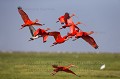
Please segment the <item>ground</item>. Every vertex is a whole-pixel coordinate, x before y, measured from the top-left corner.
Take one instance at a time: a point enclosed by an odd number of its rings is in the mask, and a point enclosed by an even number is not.
[[[120,53],[115,54],[109,53],[74,53],[76,52],[71,53],[65,52],[67,53],[54,53],[56,52],[50,53],[44,52],[38,53],[32,52],[26,53],[22,52],[18,52],[8,53],[6,52],[2,53],[1,51],[0,56],[0,78],[3,79],[120,79]],[[76,74],[81,76],[82,77],[78,77],[68,73],[62,72],[60,72],[53,76],[51,76],[51,73],[53,69],[51,65],[53,64],[62,65],[62,66],[66,66],[70,64],[74,64],[79,67],[78,68],[72,67],[73,68],[69,68],[76,73]],[[103,64],[107,65],[106,66],[104,70],[100,70],[100,66]]]

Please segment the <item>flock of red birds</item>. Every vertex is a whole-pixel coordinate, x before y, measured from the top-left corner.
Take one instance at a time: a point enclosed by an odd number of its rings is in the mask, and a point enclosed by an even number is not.
[[[70,17],[69,13],[65,13],[64,15],[59,17],[57,22],[55,23],[60,22],[62,26],[59,30],[67,28],[67,27],[70,28],[70,32],[65,35],[66,36],[61,36],[60,32],[56,31],[48,32],[46,31],[50,30],[50,28],[44,29],[39,28],[36,30],[33,26],[33,25],[36,26],[41,26],[46,24],[42,24],[38,23],[38,19],[34,20],[36,21],[31,21],[28,16],[23,10],[21,7],[18,7],[18,11],[22,18],[24,22],[24,24],[20,26],[22,27],[19,29],[23,29],[25,27],[29,27],[30,33],[31,31],[32,39],[31,37],[29,41],[36,39],[40,37],[43,37],[43,42],[46,42],[48,38],[48,36],[53,36],[55,40],[55,42],[50,46],[52,46],[63,43],[71,38],[75,37],[74,38],[73,41],[77,40],[77,39],[81,38],[90,44],[93,48],[97,49],[98,47],[98,46],[95,41],[90,35],[94,33],[93,31],[87,32],[82,31],[79,27],[77,27],[78,24],[82,24],[81,22],[77,22],[76,24],[72,21],[72,17],[76,15],[74,14],[73,13]],[[68,66],[64,66],[52,65],[52,66],[54,69],[52,73],[52,75],[55,75],[57,72],[62,71],[73,74],[79,77],[81,77],[77,75],[71,70],[68,68],[75,66],[76,68],[76,66],[72,64]]]
[[[87,32],[82,31],[77,25],[79,24],[83,24],[81,22],[77,22],[76,24],[73,22],[72,17],[76,15],[75,14],[69,15],[70,14],[66,12],[64,15],[59,17],[57,22],[55,23],[59,22],[60,22],[60,23],[62,26],[59,30],[67,28],[70,28],[70,32],[65,35],[66,36],[61,36],[60,32],[56,31],[48,32],[46,31],[50,30],[50,28],[44,29],[39,28],[36,30],[33,26],[33,25],[36,26],[41,26],[46,24],[40,24],[38,21],[38,19],[34,20],[36,21],[31,21],[28,16],[23,10],[21,7],[18,7],[18,11],[22,18],[24,22],[23,26],[22,24],[20,29],[23,29],[25,27],[29,27],[29,29],[31,33],[32,36],[29,41],[36,39],[40,37],[43,37],[43,42],[46,42],[48,38],[48,36],[53,36],[55,40],[55,41],[50,47],[54,46],[55,45],[63,43],[71,38],[75,37],[74,38],[73,41],[77,40],[77,39],[81,38],[90,44],[93,48],[97,49],[98,47],[97,43],[95,41],[90,35],[94,33],[93,31]]]

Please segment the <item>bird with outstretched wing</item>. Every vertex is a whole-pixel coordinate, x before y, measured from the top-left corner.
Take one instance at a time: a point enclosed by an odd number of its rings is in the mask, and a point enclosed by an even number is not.
[[[77,32],[76,36],[75,34],[75,39],[72,40],[74,41],[80,38],[81,38],[91,45],[93,48],[97,49],[98,47],[98,46],[94,39],[92,38],[94,37],[89,36],[94,33],[93,31],[87,32],[82,32],[84,31],[80,32]]]
[[[60,33],[61,32],[55,31],[51,32],[49,32],[49,36],[53,36],[55,40],[56,41],[52,44],[54,45],[49,46],[51,47],[57,44],[59,44],[63,43],[69,39],[70,38],[66,38],[69,36],[66,35],[62,37]]]
[[[18,11],[22,18],[24,22],[23,26],[22,24],[21,27],[22,25],[21,29],[27,26],[36,25],[41,26],[45,24],[42,24],[38,23],[38,19],[37,18],[34,22],[30,20],[29,16],[23,11],[22,7],[18,7]]]

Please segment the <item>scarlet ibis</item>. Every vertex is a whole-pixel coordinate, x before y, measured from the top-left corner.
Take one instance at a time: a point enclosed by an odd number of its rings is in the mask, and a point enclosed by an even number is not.
[[[74,14],[70,15],[67,11],[62,17],[61,15],[58,19],[60,20],[56,22],[61,22],[59,23],[63,24],[65,23],[64,27],[63,25],[61,29],[64,28],[68,27],[73,24],[74,24],[73,20],[72,19],[73,16],[77,16]],[[86,26],[86,25],[81,22],[79,23],[82,24]]]
[[[65,24],[63,23],[67,24],[67,19],[71,18],[72,17],[76,15],[74,14],[73,13],[70,17],[69,13],[66,12],[65,14],[59,17],[57,22],[55,23],[60,22],[61,24]]]
[[[61,32],[55,31],[51,32],[49,32],[49,36],[53,36],[55,40],[56,41],[52,44],[54,45],[49,46],[51,47],[55,45],[63,43],[69,39],[68,36],[69,35],[66,35],[62,37],[60,33]]]
[[[68,13],[66,13],[64,18],[65,24],[66,25],[62,26],[63,27],[59,29],[59,30],[64,28],[72,26],[76,26],[77,25],[82,23],[80,22],[77,23],[79,24],[75,24],[72,20],[72,17],[71,19]],[[74,17],[74,14],[73,15]],[[78,28],[78,27],[77,26],[77,28]]]
[[[23,11],[22,7],[18,7],[18,11],[22,18],[24,22],[23,26],[22,24],[21,27],[22,25],[21,29],[27,26],[36,25],[41,26],[45,24],[42,24],[38,23],[38,19],[37,18],[34,22],[30,20],[27,14]]]
[[[35,28],[32,26],[29,27],[31,33],[33,37],[32,38],[31,37],[29,41],[36,39],[40,37],[43,37],[43,42],[46,42],[48,38],[48,32],[47,31],[51,29],[49,28],[46,29],[46,30],[38,28],[36,31]]]
[[[53,68],[55,68],[52,73],[52,76],[56,74],[57,72],[62,71],[67,72],[65,73],[70,73],[79,77],[80,77],[80,76],[76,74],[71,70],[69,68],[74,66],[76,65],[71,64],[68,66],[64,66],[52,65]]]

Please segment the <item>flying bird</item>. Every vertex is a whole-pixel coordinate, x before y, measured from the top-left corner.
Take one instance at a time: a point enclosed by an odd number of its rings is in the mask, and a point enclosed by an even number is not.
[[[80,76],[76,74],[71,70],[68,68],[73,67],[77,67],[75,65],[71,64],[68,66],[64,66],[52,65],[52,66],[54,69],[52,73],[52,76],[59,72],[59,71],[63,71],[67,73],[70,73],[79,77],[80,77]]]
[[[67,11],[64,15],[59,17],[57,22],[55,23],[59,22],[63,25],[64,23],[65,25],[61,27],[65,28],[68,27],[72,24],[70,23],[74,24],[73,23],[72,17],[77,15],[74,14],[70,15]],[[83,24],[81,21],[80,24]],[[84,25],[86,26],[85,23]]]
[[[36,31],[35,28],[32,26],[29,27],[32,37],[32,39],[31,37],[29,41],[36,39],[40,37],[43,37],[43,43],[47,41],[48,37],[48,32],[47,31],[51,29],[49,28],[46,29],[46,30],[38,28]]]
[[[60,33],[61,32],[55,31],[51,32],[49,32],[49,36],[53,36],[55,40],[56,41],[52,44],[54,45],[49,46],[51,47],[55,45],[63,43],[69,39],[70,38],[66,38],[69,36],[66,35],[62,37]]]
[[[23,26],[22,24],[21,27],[22,25],[21,29],[27,26],[36,25],[41,26],[45,24],[42,24],[38,23],[38,19],[34,20],[36,21],[31,21],[28,16],[23,10],[22,7],[18,7],[18,11],[22,18],[24,22]]]
[[[74,14],[71,15],[71,17],[67,11],[65,14],[59,17],[57,22],[55,23],[60,22],[61,24],[65,24],[63,23],[67,24],[67,19],[71,18],[76,15]]]
[[[105,64],[104,64],[100,67],[100,71],[101,70],[105,69]]]

